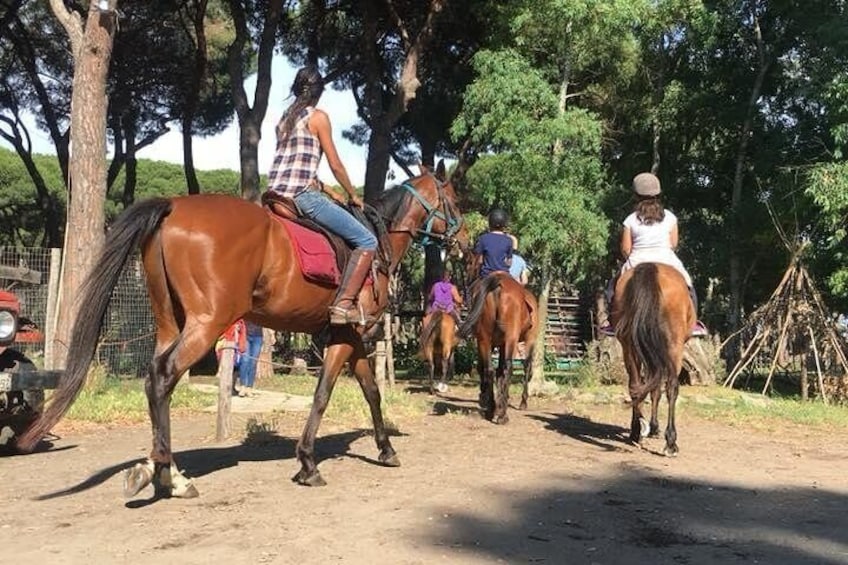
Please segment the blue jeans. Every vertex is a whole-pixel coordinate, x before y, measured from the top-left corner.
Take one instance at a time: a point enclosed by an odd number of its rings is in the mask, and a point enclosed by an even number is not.
[[[242,386],[249,387],[253,387],[255,381],[257,362],[263,342],[263,336],[259,335],[253,336],[248,334],[247,339],[247,350],[241,360],[239,370],[239,379]]]
[[[328,197],[317,191],[311,190],[304,190],[293,198],[295,202],[303,215],[309,218],[325,228],[338,235],[345,241],[354,248],[374,251],[377,247],[377,238],[351,214]]]

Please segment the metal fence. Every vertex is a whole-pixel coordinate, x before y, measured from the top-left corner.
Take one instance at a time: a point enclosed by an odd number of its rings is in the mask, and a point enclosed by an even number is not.
[[[113,292],[111,301],[105,317],[96,359],[110,374],[133,377],[144,374],[152,358],[154,345],[154,324],[140,261],[135,256],[123,272]],[[44,333],[50,333],[52,325],[47,319],[50,297],[58,295],[59,273],[50,271],[59,269],[60,249],[0,247],[0,265],[27,269],[40,273],[39,283],[26,283],[0,278],[0,288],[13,291],[22,302],[22,315],[32,320]],[[22,344],[21,348],[36,364],[40,364],[44,356],[45,343],[33,344]],[[86,306],[82,303],[80,315],[84,316]],[[51,288],[51,281],[55,288]]]

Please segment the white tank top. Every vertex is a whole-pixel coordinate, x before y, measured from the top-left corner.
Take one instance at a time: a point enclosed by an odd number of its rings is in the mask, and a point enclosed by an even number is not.
[[[632,213],[624,220],[623,225],[630,229],[633,250],[651,248],[671,248],[671,240],[670,235],[672,230],[677,224],[677,217],[670,211],[665,209],[664,219],[660,222],[656,222],[650,225],[644,224],[640,221],[635,212]]]

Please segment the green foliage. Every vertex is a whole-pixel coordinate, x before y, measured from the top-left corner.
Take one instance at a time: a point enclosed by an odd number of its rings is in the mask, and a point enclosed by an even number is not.
[[[462,113],[453,126],[453,137],[470,139],[485,152],[468,172],[468,184],[479,200],[489,205],[503,205],[512,213],[511,228],[519,237],[520,247],[535,267],[550,274],[567,275],[576,281],[586,274],[588,266],[604,254],[608,224],[600,212],[598,197],[604,190],[604,174],[600,158],[601,124],[593,114],[579,109],[559,112],[555,92],[541,74],[514,50],[497,52],[484,51],[475,56],[474,66],[479,78],[467,89]]]

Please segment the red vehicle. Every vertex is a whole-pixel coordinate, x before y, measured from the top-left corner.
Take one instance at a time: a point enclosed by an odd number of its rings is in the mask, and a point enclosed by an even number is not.
[[[21,352],[15,348],[15,344],[41,342],[45,338],[32,322],[20,316],[21,304],[16,295],[10,291],[0,290],[0,446],[9,446],[13,438],[25,430],[38,415],[44,404],[44,390],[55,388],[62,372],[40,370]]]

